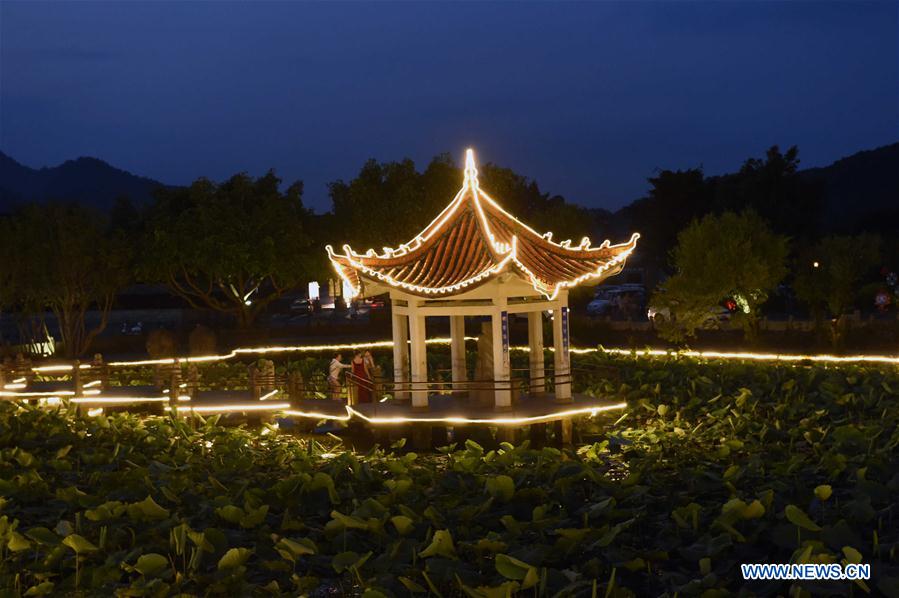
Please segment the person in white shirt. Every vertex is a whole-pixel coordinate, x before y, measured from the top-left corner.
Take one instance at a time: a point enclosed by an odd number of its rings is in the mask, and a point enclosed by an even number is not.
[[[339,377],[342,370],[352,368],[352,364],[343,364],[341,361],[342,355],[339,353],[335,353],[329,365],[328,374],[328,381],[331,400],[340,400],[341,386]]]

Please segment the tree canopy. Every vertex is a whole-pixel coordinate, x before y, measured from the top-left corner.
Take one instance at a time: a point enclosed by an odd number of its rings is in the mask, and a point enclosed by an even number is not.
[[[710,213],[739,212],[750,208],[766,221],[774,232],[794,238],[813,238],[819,234],[824,199],[820,184],[802,177],[799,172],[799,150],[794,146],[782,152],[777,145],[770,147],[762,158],[748,158],[736,173],[712,177],[705,176],[701,168],[682,170],[663,170],[648,179],[650,188],[646,196],[621,209],[614,217],[619,234],[634,230],[642,232],[641,249],[637,257],[653,266],[664,267],[665,259],[677,242],[677,235],[693,220]]]
[[[147,217],[142,266],[147,277],[164,283],[195,307],[209,308],[235,316],[242,326],[249,325],[270,302],[305,280],[314,269],[316,258],[309,229],[311,214],[302,205],[302,183],[294,183],[285,192],[280,191],[280,179],[271,172],[256,179],[241,173],[220,184],[201,178],[188,187],[167,189],[160,192]]]
[[[115,296],[131,279],[131,249],[121,233],[108,227],[102,215],[84,207],[73,204],[49,203],[27,205],[16,212],[6,221],[0,234],[5,256],[4,278],[7,285],[7,300],[18,307],[22,318],[39,321],[37,329],[43,330],[43,313],[48,308],[56,317],[66,356],[73,357],[85,354],[94,339],[105,327]],[[89,326],[85,316],[89,309],[97,309],[100,320]]]
[[[667,335],[673,340],[681,340],[686,336],[692,336],[718,305],[727,299],[733,299],[738,307],[736,315],[743,324],[748,340],[754,340],[761,306],[787,273],[788,241],[786,237],[774,233],[763,219],[750,210],[741,213],[727,212],[720,215],[710,214],[692,223],[678,235],[678,243],[671,256],[675,272],[658,290],[652,300],[655,305],[668,307],[672,317]]]
[[[417,171],[414,162],[408,159],[398,162],[368,161],[353,180],[332,182],[330,189],[337,238],[331,242],[348,243],[358,250],[398,245],[419,232],[448,205],[461,186],[464,174],[448,154],[440,154],[432,160],[422,172]],[[594,218],[588,210],[566,202],[561,196],[552,196],[541,191],[536,182],[509,169],[490,164],[479,166],[479,178],[483,189],[513,215],[542,232],[553,231],[555,240],[577,239],[592,233]]]
[[[855,236],[827,236],[801,252],[795,266],[795,275],[793,286],[797,298],[808,306],[818,323],[828,313],[833,319],[831,330],[831,340],[836,348],[841,342],[844,325],[842,316],[853,306],[861,293],[864,282],[873,278],[872,273],[879,264],[881,241],[879,237],[868,233]]]

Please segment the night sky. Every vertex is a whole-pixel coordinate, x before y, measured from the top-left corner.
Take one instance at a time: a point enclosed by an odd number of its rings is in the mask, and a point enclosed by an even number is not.
[[[422,167],[436,152],[449,151],[460,161],[465,147],[472,144],[483,161],[492,161],[537,179],[542,188],[584,205],[617,208],[642,194],[656,169],[703,166],[708,175],[731,171],[772,144],[799,146],[803,166],[816,166],[899,139],[899,2],[837,2],[455,3],[334,3],[14,2],[0,1],[0,149],[31,167],[50,166],[81,155],[96,156],[130,172],[181,185],[203,175],[219,180],[241,170],[260,175],[272,167],[286,180],[305,180],[307,204],[327,210],[327,181],[352,178],[365,160],[413,158]]]

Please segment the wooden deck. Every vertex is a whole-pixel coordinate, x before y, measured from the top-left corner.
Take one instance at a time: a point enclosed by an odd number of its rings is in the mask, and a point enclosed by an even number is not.
[[[278,413],[280,417],[310,420],[359,421],[371,426],[393,426],[409,423],[425,423],[450,426],[479,425],[492,426],[525,426],[531,424],[559,421],[567,418],[623,409],[626,404],[613,398],[575,394],[569,403],[557,403],[554,394],[522,395],[509,410],[497,410],[492,406],[471,401],[465,396],[435,394],[430,397],[428,409],[415,409],[409,400],[390,399],[380,402],[348,406],[344,400],[315,399],[290,400],[285,392],[280,392],[261,400],[255,400],[250,390],[206,390],[197,392],[192,400],[180,400],[175,403],[180,414],[223,414]],[[168,395],[155,386],[122,386],[107,388],[95,394],[90,388],[78,402],[93,407],[101,406],[117,411],[135,409],[143,410],[150,405],[159,405],[159,413],[169,406]],[[58,393],[63,395],[74,390],[71,382],[35,382],[22,390],[32,395],[24,398],[34,399],[36,394],[48,396]],[[3,397],[12,401],[16,397]]]

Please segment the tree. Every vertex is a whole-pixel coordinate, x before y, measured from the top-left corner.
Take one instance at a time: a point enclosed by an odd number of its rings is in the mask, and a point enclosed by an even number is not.
[[[15,303],[27,317],[36,315],[42,324],[44,310],[49,309],[56,317],[65,352],[68,357],[75,357],[86,353],[94,338],[105,329],[115,296],[130,280],[131,249],[125,238],[107,227],[101,215],[79,205],[51,203],[42,205],[29,205],[16,212],[7,224],[6,251],[11,259],[8,274]],[[99,320],[91,327],[85,316],[92,308],[98,312]]]
[[[15,257],[11,235],[11,230],[9,218],[5,216],[0,216],[0,318],[2,318],[3,312],[10,307],[14,300],[14,294],[13,285],[14,281],[13,272],[13,268]],[[4,341],[3,336],[2,327],[0,327],[0,345]]]
[[[269,303],[302,282],[315,265],[308,228],[311,215],[302,205],[302,183],[296,183],[282,193],[279,188],[281,182],[272,171],[256,179],[239,173],[220,185],[201,178],[188,187],[160,190],[148,214],[142,264],[142,268],[148,277],[168,284],[173,291],[197,308],[208,308],[234,316],[242,327],[248,326]]]
[[[409,240],[411,235],[421,230],[443,208],[429,205],[437,202],[436,194],[425,189],[422,175],[417,172],[413,161],[407,159],[399,162],[382,163],[372,160],[367,161],[357,176],[348,183],[338,181],[331,183],[329,187],[335,218],[339,228],[340,241],[351,244],[357,250],[373,248],[379,251],[386,246],[393,246]]]
[[[631,231],[636,230],[642,234],[639,254],[642,261],[657,267],[664,267],[666,259],[677,242],[677,235],[693,220],[709,212],[711,205],[711,190],[702,170],[698,168],[678,171],[664,170],[647,180],[651,186],[647,196],[637,200],[620,211],[621,218],[628,223],[627,230]]]
[[[764,159],[748,158],[737,173],[714,179],[715,207],[717,211],[752,209],[770,224],[775,232],[796,237],[810,237],[817,234],[823,210],[823,195],[820,186],[799,176],[799,149],[793,145],[784,152],[776,144],[767,150]]]
[[[757,338],[760,309],[772,291],[787,273],[788,238],[772,232],[768,225],[755,212],[748,211],[738,214],[729,211],[719,215],[709,215],[692,223],[678,235],[678,243],[671,256],[676,273],[661,286],[653,298],[653,305],[667,307],[672,317],[668,329],[663,331],[669,339],[679,341],[688,336],[694,336],[696,331],[722,301],[732,298],[738,305],[736,316],[742,323],[747,340],[754,342]]]
[[[423,172],[418,172],[411,160],[382,163],[371,159],[365,164],[355,178],[348,182],[334,181],[329,187],[336,227],[335,240],[348,243],[357,251],[373,248],[379,251],[386,246],[395,246],[410,239],[442,211],[458,191],[463,180],[463,173],[447,153],[435,157]],[[479,178],[482,188],[508,211],[528,224],[539,226],[540,232],[552,231],[557,242],[569,238],[576,241],[590,232],[593,216],[585,209],[565,202],[564,198],[541,192],[536,182],[505,168],[486,163],[479,168]]]
[[[873,273],[880,259],[880,238],[868,233],[855,236],[831,236],[821,239],[818,243],[802,252],[795,267],[794,290],[798,299],[807,305],[819,325],[826,313],[832,318],[830,330],[834,348],[840,347],[848,322],[845,317],[846,313],[855,303],[861,286],[867,277],[874,279]]]

